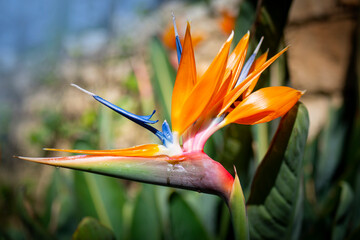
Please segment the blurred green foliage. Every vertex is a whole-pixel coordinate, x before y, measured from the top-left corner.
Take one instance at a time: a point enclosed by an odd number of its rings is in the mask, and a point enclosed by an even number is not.
[[[73,236],[73,239],[76,240],[97,239],[110,240],[116,239],[111,230],[110,230],[104,226],[98,221],[96,219],[89,217],[85,217],[80,223],[76,231]]]

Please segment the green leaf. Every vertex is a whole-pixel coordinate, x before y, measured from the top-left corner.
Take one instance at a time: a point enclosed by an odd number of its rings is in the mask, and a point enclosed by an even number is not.
[[[185,200],[194,211],[196,215],[200,218],[201,222],[204,226],[208,232],[215,236],[216,232],[217,224],[217,213],[216,209],[223,200],[217,196],[209,194],[200,194],[196,192],[188,191],[184,190],[181,191],[183,199]],[[178,189],[177,192],[180,192]]]
[[[240,6],[240,10],[236,24],[235,39],[236,44],[240,39],[247,31],[251,30],[251,34],[256,34],[257,43],[263,35],[266,40],[262,45],[261,49],[264,51],[269,48],[269,55],[272,56],[278,51],[278,47],[281,39],[283,35],[284,28],[287,22],[288,14],[293,0],[281,0],[265,1],[247,0],[243,0]],[[262,2],[261,6],[257,5]]]
[[[123,209],[126,199],[125,191],[119,180],[109,177],[89,173],[75,172],[74,175],[74,184],[78,208],[82,216],[90,216],[99,219],[100,222],[114,231],[116,238],[120,239],[125,236],[123,222]],[[102,148],[111,148],[113,141],[113,131],[111,130],[113,125],[113,113],[109,110],[101,106],[99,113],[98,121],[99,123],[99,141]],[[89,143],[84,142],[80,147],[78,142],[74,147],[76,149],[91,149]]]
[[[78,224],[76,217],[75,208],[75,204],[74,199],[71,193],[71,184],[72,174],[63,174],[66,172],[64,170],[54,169],[52,173],[51,180],[48,187],[46,191],[46,197],[45,199],[43,219],[44,223],[50,231],[55,232],[59,239],[69,239],[73,233],[74,227]]]
[[[291,239],[296,238],[299,232],[302,214],[302,186],[301,182],[302,176],[302,163],[305,145],[307,137],[309,124],[308,112],[302,103],[298,103],[283,117],[276,133],[271,143],[268,151],[255,173],[247,206],[251,239],[277,239],[282,238]]]
[[[254,23],[256,10],[256,1],[252,0],[246,0],[241,3],[237,20],[236,21],[234,43],[238,43],[242,37],[244,35],[249,31],[250,31],[252,24]]]
[[[345,182],[341,182],[340,185],[340,194],[338,204],[336,211],[335,217],[333,221],[332,236],[332,240],[337,240],[344,239],[346,235],[347,232],[351,214],[353,210],[352,204],[353,202],[354,196],[350,186]]]
[[[235,177],[229,202],[229,207],[231,214],[235,236],[236,240],[245,240],[249,239],[249,231],[247,215],[246,210],[245,200],[241,185],[238,177],[236,173],[235,172]]]
[[[316,162],[315,167],[315,182],[316,190],[320,192],[325,189],[329,185],[334,174],[341,159],[342,154],[345,140],[346,134],[348,127],[343,121],[342,114],[343,109],[341,108],[337,109],[331,106],[329,117],[328,118],[329,120],[323,130],[319,140],[319,145],[321,152]]]
[[[288,14],[293,0],[274,0],[272,1],[263,1],[264,3],[260,11],[260,16],[254,24],[257,26],[256,31],[256,36],[259,40],[263,35],[266,40],[262,46],[262,50],[269,49],[269,56],[273,56],[278,51],[278,47],[283,35],[284,28],[287,22]]]
[[[74,234],[72,239],[75,240],[79,240],[98,239],[109,240],[113,240],[116,238],[115,237],[112,231],[100,223],[100,222],[93,218],[89,217],[85,217],[80,223]]]
[[[358,226],[350,235],[347,239],[348,240],[356,240],[360,239],[360,226]]]
[[[211,239],[209,234],[206,230],[204,226],[201,222],[200,218],[185,200],[181,196],[181,195],[175,192],[171,195],[170,200],[170,214],[171,228],[173,239],[177,240],[177,239],[181,240],[185,239],[190,240],[207,239]]]
[[[142,184],[142,188],[137,197],[135,204],[133,213],[133,217],[130,232],[130,239],[134,240],[139,239],[139,240],[146,239],[162,239],[161,217],[159,209],[158,210],[156,195],[155,191],[156,187],[151,185],[146,184]]]
[[[354,181],[354,204],[355,206],[359,206],[360,204],[360,167],[359,165],[355,171],[356,177]],[[352,218],[353,229],[357,227],[360,234],[360,208],[358,207],[353,209],[353,220]],[[358,159],[360,159],[359,157]]]
[[[160,103],[162,107],[163,111],[168,122],[170,125],[171,115],[171,106],[172,92],[176,76],[175,71],[169,62],[168,55],[166,51],[162,45],[159,39],[155,38],[150,42],[150,55],[152,66],[154,72],[154,76],[152,79],[153,88],[157,97],[157,99]]]
[[[101,106],[99,113],[98,119],[99,129],[99,138],[100,142],[99,144],[101,148],[105,148],[109,149],[113,148],[114,131],[113,130],[113,119],[114,113],[108,109],[104,107]]]
[[[75,190],[77,197],[79,210],[81,211],[83,215],[91,216],[99,219],[101,223],[113,230],[115,233],[117,238],[124,236],[123,221],[123,208],[125,201],[125,195],[124,190],[119,181],[119,180],[109,177],[89,173],[75,172]]]
[[[263,123],[259,124],[253,125],[251,129],[253,133],[254,142],[256,146],[255,156],[257,164],[258,164],[261,162],[265,155],[269,146],[269,144],[268,123]]]
[[[16,208],[16,214],[19,218],[21,223],[24,228],[28,230],[30,236],[31,236],[35,239],[54,239],[54,237],[39,220],[37,216],[36,212],[33,211],[36,210],[28,207],[26,206],[31,206],[35,203],[29,201],[25,194],[24,188],[17,193],[15,206]]]
[[[253,171],[251,171],[253,161],[252,138],[251,133],[250,126],[244,125],[232,124],[227,127],[223,135],[223,144],[222,149],[219,150],[220,153],[218,158],[215,158],[232,174],[234,174],[234,170],[233,166],[235,165],[238,173],[239,178],[245,193],[251,181]]]
[[[221,206],[218,222],[219,230],[217,239],[228,239],[225,237],[229,234],[230,220],[230,215],[228,207],[226,203],[224,201]]]

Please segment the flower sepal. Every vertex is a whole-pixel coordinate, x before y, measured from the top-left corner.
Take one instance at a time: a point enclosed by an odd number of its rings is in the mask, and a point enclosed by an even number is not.
[[[94,155],[80,155],[65,157],[39,158],[17,157],[21,159],[49,165],[85,171],[119,178],[160,185],[186,189],[206,193],[215,194],[225,199],[229,197],[234,179],[230,173],[219,163],[213,160],[203,152],[199,151],[173,156],[136,157],[116,156]]]
[[[227,202],[230,212],[232,220],[234,227],[235,235],[235,239],[240,240],[245,240],[249,239],[249,235],[248,220],[246,210],[246,203],[242,188],[235,168],[235,176],[231,191],[228,199]]]

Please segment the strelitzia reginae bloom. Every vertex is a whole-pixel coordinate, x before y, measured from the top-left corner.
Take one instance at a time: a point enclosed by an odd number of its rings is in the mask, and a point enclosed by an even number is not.
[[[249,42],[249,32],[243,37],[229,55],[233,32],[223,45],[204,75],[198,76],[196,70],[193,44],[188,23],[183,44],[182,46],[176,34],[176,41],[179,65],[172,96],[171,115],[171,128],[165,119],[161,131],[151,126],[158,121],[151,120],[155,111],[150,115],[142,116],[131,113],[86,90],[74,85],[108,107],[153,133],[159,138],[162,144],[147,144],[124,149],[110,150],[79,150],[45,149],[80,154],[75,156],[42,158],[18,157],[22,159],[39,163],[97,173],[131,180],[210,193],[220,196],[229,202],[233,191],[235,179],[220,163],[211,159],[203,150],[205,144],[209,137],[218,130],[232,123],[249,125],[267,122],[282,116],[292,108],[302,95],[300,91],[284,86],[262,88],[253,92],[255,86],[262,72],[288,49],[286,48],[271,58],[267,60],[267,52],[256,58],[261,42],[246,62],[245,60]]]

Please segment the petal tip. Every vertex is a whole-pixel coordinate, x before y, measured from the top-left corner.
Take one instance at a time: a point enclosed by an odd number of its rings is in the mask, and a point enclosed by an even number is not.
[[[259,51],[261,46],[264,39],[264,36],[262,36],[255,50],[254,51],[255,56]]]
[[[87,94],[91,96],[97,96],[95,94],[91,92],[84,89],[77,85],[72,83],[73,84],[69,84],[72,86]]]
[[[233,29],[230,35],[226,41],[227,42],[231,42],[234,36],[234,32]]]
[[[46,163],[40,158],[29,157],[17,156],[12,156],[18,159],[25,160],[25,161],[29,161],[39,163]]]
[[[247,39],[250,37],[250,31],[246,31],[248,32],[243,36]]]

